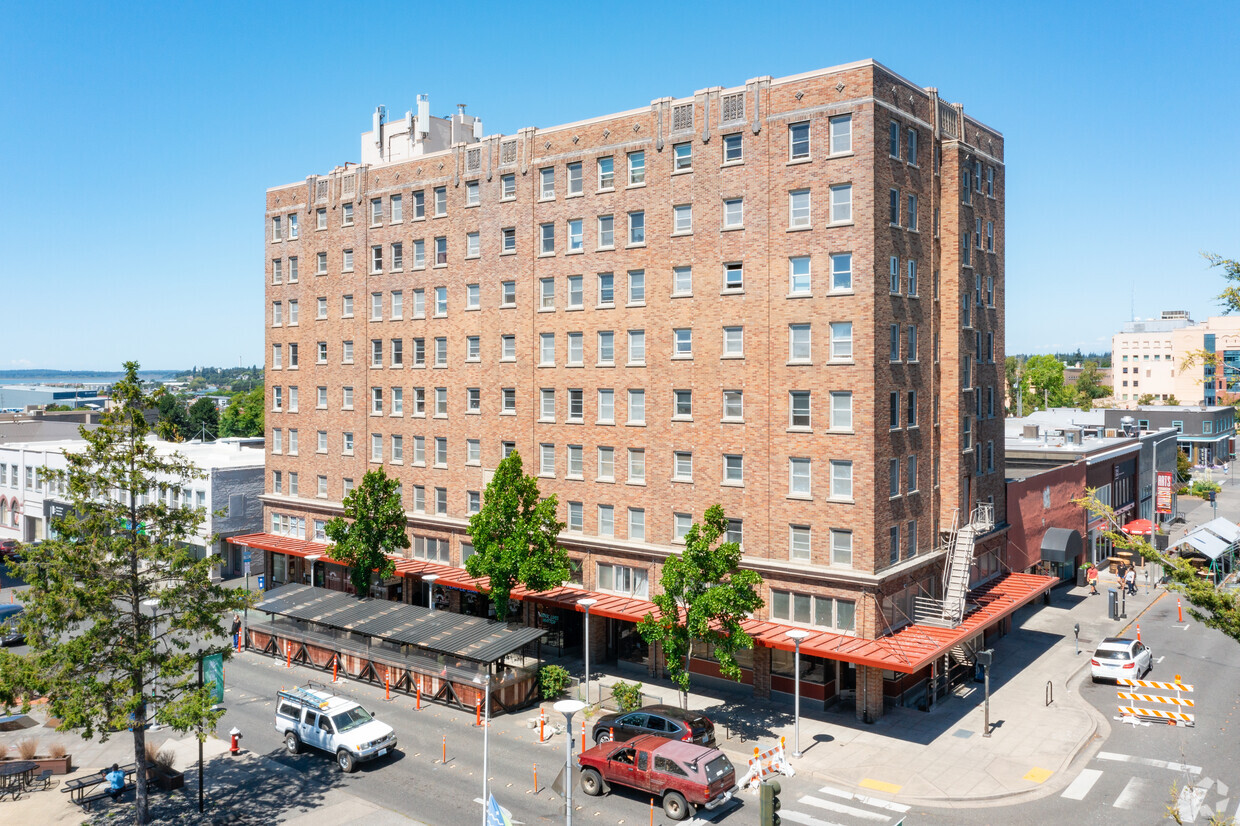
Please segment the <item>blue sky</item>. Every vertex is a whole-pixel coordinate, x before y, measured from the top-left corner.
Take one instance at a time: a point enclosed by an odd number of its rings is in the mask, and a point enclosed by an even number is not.
[[[9,4],[0,38],[0,155],[6,160],[0,214],[1,368],[117,369],[128,358],[153,368],[262,363],[264,190],[359,157],[359,137],[378,103],[401,114],[426,92],[437,116],[466,101],[491,133],[569,122],[762,75],[775,77],[872,57],[920,85],[932,86],[1005,135],[1007,159],[1007,351],[1109,350],[1110,335],[1125,319],[1185,308],[1200,319],[1214,312],[1222,280],[1201,259],[1203,249],[1240,257],[1238,138],[1240,4],[1062,3],[763,3],[491,4],[69,3]]]

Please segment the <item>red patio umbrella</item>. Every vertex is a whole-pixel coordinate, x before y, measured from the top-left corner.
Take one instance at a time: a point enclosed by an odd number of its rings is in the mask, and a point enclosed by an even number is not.
[[[1131,535],[1148,535],[1152,533],[1154,528],[1153,524],[1148,519],[1134,519],[1123,526],[1123,531]]]

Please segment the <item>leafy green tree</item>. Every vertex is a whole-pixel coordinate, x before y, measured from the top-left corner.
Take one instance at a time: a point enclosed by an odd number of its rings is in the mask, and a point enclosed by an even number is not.
[[[1177,450],[1176,467],[1176,481],[1180,484],[1186,484],[1191,477],[1192,471],[1192,463],[1188,454],[1181,450]]]
[[[325,525],[326,536],[334,543],[328,549],[328,556],[349,566],[351,581],[359,598],[369,596],[372,571],[382,580],[391,577],[396,566],[389,556],[410,546],[398,480],[387,476],[382,467],[365,473],[360,484],[347,494],[343,501],[346,518],[336,516]]]
[[[158,418],[155,429],[158,437],[167,441],[180,442],[189,437],[190,423],[186,406],[182,399],[161,388],[154,395],[158,412]]]
[[[221,437],[251,437],[264,435],[264,420],[265,388],[260,385],[251,390],[233,395],[221,417],[219,429]]]
[[[1078,394],[1083,394],[1091,401],[1112,395],[1112,388],[1101,383],[1099,367],[1096,361],[1085,361],[1075,383],[1075,389]]]
[[[1212,268],[1217,267],[1222,268],[1226,285],[1220,294],[1216,297],[1222,306],[1225,314],[1240,311],[1240,261],[1225,258],[1213,253],[1202,253]]]
[[[1180,404],[1179,400],[1177,398],[1174,394],[1170,394],[1167,398],[1164,403],[1165,405],[1170,406],[1176,406]]]
[[[726,534],[728,521],[720,504],[707,508],[701,521],[693,524],[685,536],[685,546],[682,554],[670,556],[664,561],[660,580],[661,592],[653,598],[659,616],[647,613],[637,626],[638,633],[649,643],[662,645],[668,675],[682,692],[682,705],[687,707],[687,694],[690,683],[689,660],[693,641],[700,641],[710,646],[723,676],[739,681],[742,675],[735,658],[735,651],[752,648],[753,640],[743,629],[742,622],[764,604],[758,593],[762,580],[756,572],[740,569],[741,549],[736,542],[719,542]]]
[[[485,492],[480,510],[470,518],[468,530],[475,552],[466,562],[466,569],[471,577],[489,577],[489,596],[499,618],[507,617],[509,594],[519,584],[536,593],[558,587],[568,580],[571,570],[567,551],[556,542],[565,525],[556,518],[558,503],[556,495],[541,498],[536,479],[524,474],[521,455],[515,450],[500,462]]]
[[[1029,358],[1024,365],[1023,374],[1028,393],[1025,400],[1025,411],[1072,405],[1076,402],[1073,392],[1064,385],[1064,364],[1052,355],[1037,355]]]
[[[1146,393],[1139,396],[1136,403],[1140,406],[1144,406],[1153,405],[1155,401],[1155,396],[1151,393]]]
[[[1149,561],[1160,563],[1168,579],[1167,588],[1181,594],[1190,603],[1189,614],[1196,620],[1206,626],[1220,631],[1235,641],[1240,643],[1240,606],[1235,592],[1217,587],[1211,580],[1198,574],[1198,570],[1184,558],[1159,552],[1143,536],[1124,533],[1113,509],[1098,499],[1096,489],[1087,488],[1085,496],[1073,501],[1094,517],[1104,517],[1108,526],[1104,533],[1117,549],[1134,551]]]
[[[205,441],[214,441],[219,433],[219,411],[214,401],[206,397],[199,397],[188,410],[188,438],[199,438]]]
[[[147,439],[150,428],[143,413],[155,403],[142,392],[136,361],[124,364],[125,375],[113,388],[114,409],[104,413],[99,428],[80,431],[86,445],[81,453],[65,453],[67,469],[49,475],[66,484],[71,506],[68,516],[56,522],[57,538],[27,547],[24,559],[16,564],[18,574],[30,587],[19,595],[26,608],[21,622],[30,648],[26,656],[6,655],[0,666],[0,696],[9,707],[17,696],[47,696],[49,715],[61,721],[57,728],[107,740],[115,732],[131,731],[134,761],[145,761],[146,725],[153,720],[179,731],[211,731],[224,712],[213,708],[211,686],[197,687],[199,656],[230,651],[221,618],[248,604],[244,592],[211,583],[212,558],[196,559],[186,544],[205,518],[201,510],[166,505],[163,497],[145,495],[163,486],[180,489],[204,475],[181,455],[161,456]],[[136,823],[149,821],[147,773],[137,772]]]

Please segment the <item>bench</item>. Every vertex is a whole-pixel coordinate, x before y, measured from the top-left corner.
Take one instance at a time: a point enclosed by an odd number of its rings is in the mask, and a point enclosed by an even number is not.
[[[88,811],[92,804],[111,796],[111,790],[106,788],[102,790],[78,799],[76,802]],[[131,782],[127,782],[118,793],[118,797],[124,793],[135,789],[136,785]]]
[[[93,789],[98,785],[107,783],[107,774],[111,768],[104,768],[95,773],[71,779],[65,781],[62,791],[70,794],[72,801],[87,808],[92,803],[109,795],[109,788],[88,794],[88,791]],[[118,768],[125,773],[126,781],[120,793],[137,787],[134,777],[136,770],[136,763],[130,763]]]

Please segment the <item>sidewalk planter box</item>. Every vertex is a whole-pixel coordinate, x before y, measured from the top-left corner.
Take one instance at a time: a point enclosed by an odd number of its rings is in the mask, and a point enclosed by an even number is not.
[[[72,755],[67,754],[63,757],[36,756],[31,760],[39,765],[35,775],[50,768],[54,774],[70,774],[74,769],[72,765]],[[19,756],[11,756],[0,760],[0,763],[15,762],[24,760]]]
[[[172,791],[180,789],[184,786],[184,776],[183,772],[175,770],[165,770],[155,766],[151,766],[148,771],[148,779],[154,782],[157,787],[164,791]]]

